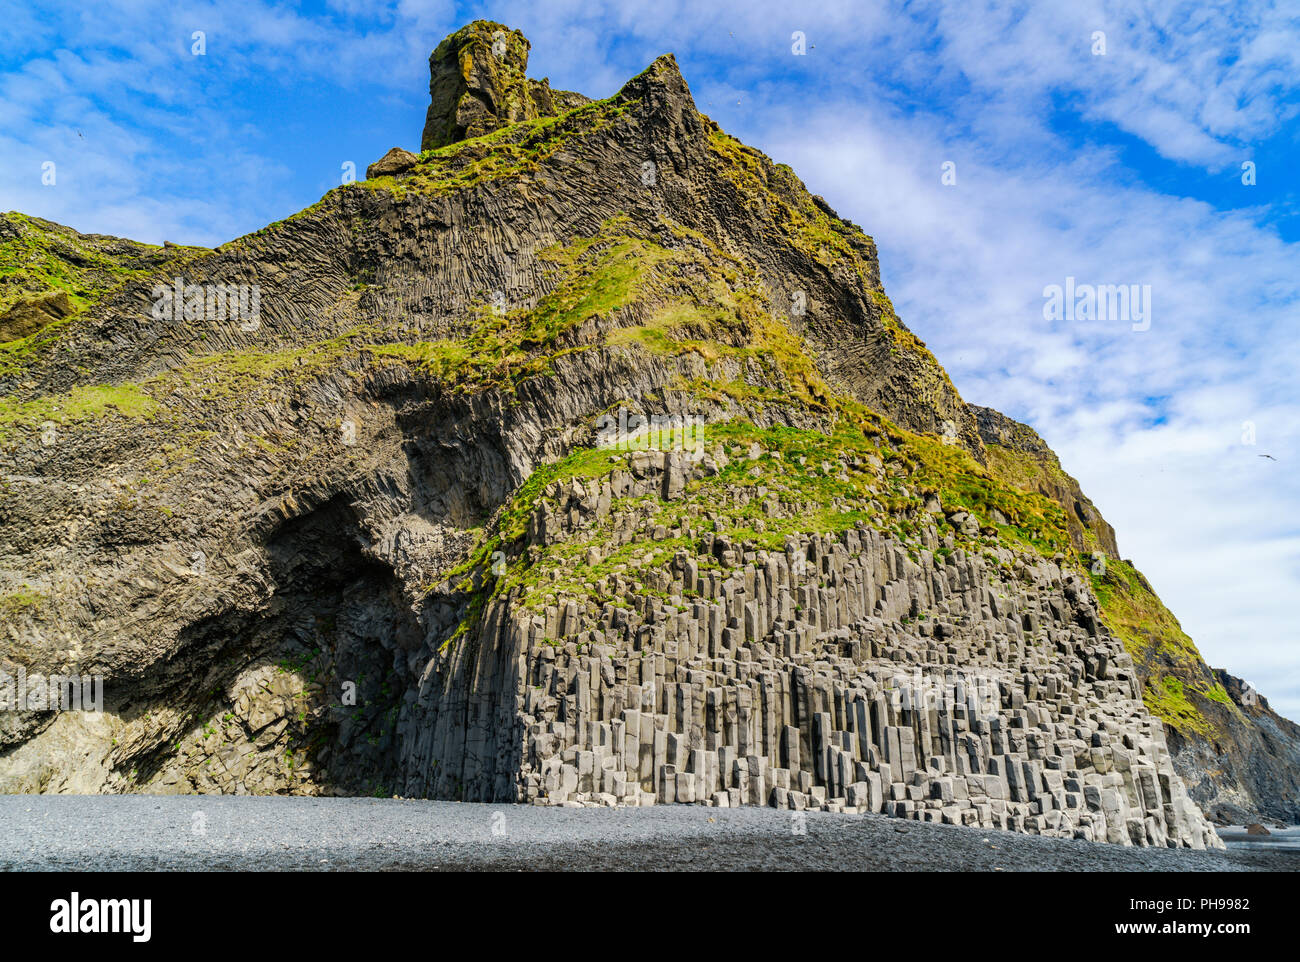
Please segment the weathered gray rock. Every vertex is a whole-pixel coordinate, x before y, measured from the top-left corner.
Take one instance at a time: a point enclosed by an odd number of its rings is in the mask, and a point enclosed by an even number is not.
[[[368,166],[366,172],[367,179],[379,176],[396,174],[407,171],[418,163],[419,159],[417,155],[398,147],[393,147],[381,159]]]
[[[476,21],[445,39],[430,55],[430,101],[420,149],[429,150],[486,134],[512,123],[556,115],[590,102],[585,96],[570,91],[552,91],[547,80],[530,80],[526,75],[530,44],[522,33],[491,21]]]

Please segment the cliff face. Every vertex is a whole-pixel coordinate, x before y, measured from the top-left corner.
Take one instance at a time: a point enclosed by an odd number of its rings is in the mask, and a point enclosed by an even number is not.
[[[1208,667],[1193,642],[1132,563],[1120,559],[1113,530],[1072,477],[1064,473],[1056,456],[1032,429],[990,409],[974,407],[991,469],[1010,484],[1046,495],[1064,507],[1072,544],[1083,558],[1104,619],[1135,661],[1147,709],[1164,723],[1175,766],[1199,806],[1218,821],[1237,824],[1266,817],[1292,824],[1300,821],[1300,727],[1274,713],[1264,698],[1227,672]]]
[[[541,93],[525,76],[527,41],[497,24],[474,23],[435,50],[424,153],[388,163],[290,219],[213,250],[122,251],[131,267],[112,287],[69,281],[76,308],[1,345],[0,665],[10,672],[104,676],[104,712],[6,711],[0,729],[0,791],[373,793],[563,804],[684,802],[848,809],[1133,844],[1218,844],[1175,769],[1160,721],[1143,705],[1144,678],[1081,555],[1115,540],[1069,477],[1036,467],[1012,478],[988,438],[994,412],[968,407],[883,294],[873,241],[805,190],[792,172],[730,138],[697,110],[671,56],[660,59],[608,100]],[[7,223],[37,244],[76,232],[12,215]]]
[[[1064,472],[1057,456],[1032,429],[990,408],[971,405],[987,455],[989,465],[998,475],[1016,486],[1037,492],[1059,503],[1065,510],[1065,520],[1072,546],[1078,552],[1116,559],[1119,555],[1113,528],[1107,523],[1074,478]]]

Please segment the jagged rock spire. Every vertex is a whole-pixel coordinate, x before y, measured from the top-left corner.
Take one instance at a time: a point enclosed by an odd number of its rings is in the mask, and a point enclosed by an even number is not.
[[[485,134],[512,123],[552,115],[588,100],[581,95],[563,91],[551,91],[547,80],[529,80],[526,75],[530,43],[521,32],[492,21],[477,20],[446,37],[430,55],[430,101],[421,143],[422,150],[435,148]]]

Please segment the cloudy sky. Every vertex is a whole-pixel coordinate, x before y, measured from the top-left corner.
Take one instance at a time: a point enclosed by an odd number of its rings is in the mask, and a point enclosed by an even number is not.
[[[885,285],[905,321],[930,345],[968,401],[993,406],[1038,428],[1116,528],[1121,551],[1146,573],[1210,661],[1248,679],[1285,714],[1300,719],[1300,390],[1296,388],[1300,325],[1300,24],[1294,1],[1209,5],[1054,0],[1049,2],[790,3],[566,0],[469,4],[417,0],[274,3],[257,0],[106,0],[37,11],[28,0],[0,0],[0,210],[17,209],[89,231],[213,246],[302,209],[338,183],[345,162],[361,170],[393,145],[417,148],[427,99],[427,54],[446,33],[480,16],[521,28],[533,43],[530,73],[560,87],[605,97],[662,52],[674,51],[701,108],[737,136],[796,169],[810,187],[878,240]],[[1044,288],[1075,283],[1150,286],[1148,320],[1044,319]],[[54,162],[55,184],[42,184],[43,164]]]

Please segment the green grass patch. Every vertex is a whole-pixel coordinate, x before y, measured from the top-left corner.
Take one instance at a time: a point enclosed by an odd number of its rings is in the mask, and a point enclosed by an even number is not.
[[[546,249],[540,256],[549,263],[558,279],[557,286],[532,309],[496,310],[486,302],[475,311],[467,334],[441,341],[368,345],[368,350],[376,356],[398,359],[461,389],[515,388],[522,380],[548,373],[555,358],[566,352],[586,349],[590,346],[574,342],[573,333],[587,321],[612,314],[636,300],[656,266],[668,258],[670,252],[655,243],[619,233],[627,218],[612,218],[597,235]]]
[[[15,429],[38,430],[47,422],[62,426],[96,420],[115,415],[130,418],[146,418],[154,416],[158,409],[157,401],[136,384],[79,386],[65,394],[20,401],[14,398],[0,399],[0,438],[5,437]]]
[[[18,616],[25,612],[37,610],[47,599],[47,595],[27,588],[23,588],[0,596],[0,614],[12,617]]]
[[[170,260],[180,261],[207,252],[202,248],[177,246],[167,249],[124,239],[84,235],[66,227],[14,212],[0,215],[10,225],[12,235],[0,241],[0,316],[20,302],[50,292],[64,292],[72,313],[0,344],[0,378],[17,377],[36,360],[42,350],[51,345],[71,322],[113,290],[131,280],[145,278]]]
[[[1116,559],[1107,559],[1104,574],[1090,574],[1092,586],[1107,624],[1124,642],[1130,653],[1139,661],[1149,660],[1155,649],[1173,661],[1191,664],[1203,663],[1200,654],[1191,638],[1183,631],[1178,621],[1155,594],[1140,573],[1128,562]]]

